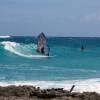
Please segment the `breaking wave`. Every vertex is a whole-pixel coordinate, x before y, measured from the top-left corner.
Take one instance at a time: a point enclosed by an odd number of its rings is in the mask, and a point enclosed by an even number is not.
[[[0,38],[10,38],[12,36],[0,36]]]
[[[15,42],[5,41],[0,43],[4,46],[4,49],[19,56],[25,57],[28,58],[44,58],[48,56],[46,56],[37,54],[36,51],[36,47],[38,47],[34,44],[27,44],[29,45],[17,43]]]

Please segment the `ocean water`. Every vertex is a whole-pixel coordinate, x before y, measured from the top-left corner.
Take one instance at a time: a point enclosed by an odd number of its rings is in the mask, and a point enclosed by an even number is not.
[[[56,87],[54,88],[60,87],[69,90],[73,84],[76,85],[74,91],[80,92],[87,91],[92,91],[99,92],[100,94],[100,38],[71,37],[50,37],[48,38],[48,42],[50,49],[50,55],[49,57],[41,55],[36,52],[36,46],[37,48],[36,42],[36,38],[34,37],[26,37],[15,36],[11,37],[0,37],[0,86],[17,85],[28,85],[39,86],[42,88],[49,88]],[[85,47],[84,51],[82,52],[80,48],[81,48],[82,44]]]

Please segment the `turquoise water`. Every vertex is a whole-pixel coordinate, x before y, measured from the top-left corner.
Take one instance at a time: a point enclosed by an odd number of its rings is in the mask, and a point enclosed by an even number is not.
[[[100,92],[100,90],[95,88],[100,88],[100,42],[100,38],[76,38],[66,37],[68,38],[62,37],[56,37],[48,38],[48,40],[50,48],[50,57],[48,57],[41,55],[36,52],[36,38],[32,37],[9,37],[11,38],[6,38],[0,39],[0,85],[13,85],[11,84],[20,85],[24,84],[40,86],[43,88],[56,87],[62,87],[66,89],[71,87],[72,83],[79,87],[76,87],[75,91],[84,91],[84,88],[87,92],[90,85],[90,91],[95,91]],[[85,50],[82,52],[80,48],[83,44],[84,48],[85,46]]]

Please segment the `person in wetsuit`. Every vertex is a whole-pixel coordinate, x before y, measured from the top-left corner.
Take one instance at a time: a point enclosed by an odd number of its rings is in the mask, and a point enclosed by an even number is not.
[[[41,54],[45,54],[44,49],[44,47],[42,47],[41,50]]]

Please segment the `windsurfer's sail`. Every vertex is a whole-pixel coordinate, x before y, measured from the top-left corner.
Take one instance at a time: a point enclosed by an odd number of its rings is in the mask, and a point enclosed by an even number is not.
[[[37,49],[37,53],[38,52],[45,55],[49,55],[49,52],[50,48],[48,47],[46,35],[45,37],[44,33],[40,33],[40,35],[38,37]]]

